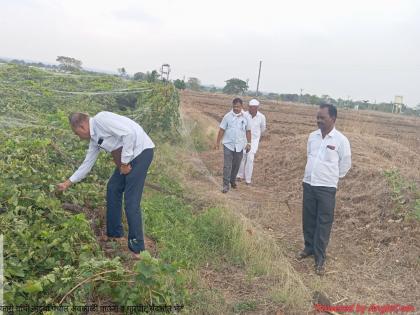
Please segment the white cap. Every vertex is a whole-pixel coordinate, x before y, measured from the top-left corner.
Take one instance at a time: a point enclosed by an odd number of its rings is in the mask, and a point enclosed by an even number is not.
[[[260,102],[258,100],[254,99],[253,99],[249,101],[249,106],[259,106]]]

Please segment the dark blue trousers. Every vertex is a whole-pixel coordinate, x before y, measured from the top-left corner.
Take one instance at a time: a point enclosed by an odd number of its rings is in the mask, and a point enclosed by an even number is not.
[[[128,234],[128,248],[136,254],[145,249],[142,217],[140,205],[146,177],[148,169],[153,159],[153,149],[146,149],[133,160],[130,163],[132,169],[130,173],[126,175],[120,174],[120,170],[116,168],[107,185],[107,211],[106,215],[107,237],[121,237],[124,235],[122,223],[122,202],[124,194],[125,211],[129,229]]]

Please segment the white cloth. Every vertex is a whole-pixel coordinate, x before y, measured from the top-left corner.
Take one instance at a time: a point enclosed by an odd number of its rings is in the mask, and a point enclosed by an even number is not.
[[[349,141],[343,134],[334,128],[323,140],[320,128],[309,135],[307,145],[307,162],[304,175],[303,182],[307,183],[313,186],[337,187],[339,178],[341,178],[345,176],[351,167],[351,150]]]
[[[251,129],[251,149],[255,154],[257,151],[258,147],[260,138],[266,129],[266,120],[265,115],[258,111],[254,117],[248,112],[243,113],[248,119],[250,121]]]
[[[243,157],[242,159],[237,177],[243,179],[248,183],[251,183],[255,156],[255,152],[249,151],[251,152],[246,153],[244,149]]]
[[[244,155],[239,169],[238,176],[240,178],[245,178],[246,183],[251,183],[251,181],[253,170],[253,166],[255,155],[257,152],[259,145],[259,141],[262,134],[266,129],[266,120],[265,116],[257,110],[257,114],[253,117],[249,112],[245,112],[245,114],[248,118],[250,122],[251,128],[251,149],[247,154],[244,149]]]
[[[222,142],[229,150],[239,152],[243,151],[244,147],[245,147],[247,142],[246,135],[246,131],[251,130],[250,122],[248,117],[243,111],[237,115],[232,110],[226,114],[221,121],[220,126],[225,132],[224,133]]]
[[[259,101],[255,99],[251,99],[249,102],[249,106],[259,106],[260,104],[260,102]]]
[[[89,147],[85,158],[83,162],[73,175],[68,179],[73,183],[78,182],[85,178],[92,168],[96,160],[101,149],[107,152],[111,152],[122,147],[121,158],[121,163],[129,163],[142,152],[146,149],[155,147],[154,143],[139,124],[126,117],[109,112],[103,111],[89,119],[90,134],[91,138],[89,143]]]

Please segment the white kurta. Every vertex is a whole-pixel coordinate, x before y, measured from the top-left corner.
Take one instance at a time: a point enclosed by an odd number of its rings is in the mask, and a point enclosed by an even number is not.
[[[255,155],[258,149],[259,143],[260,138],[262,134],[266,129],[266,118],[262,113],[258,111],[254,118],[248,112],[244,113],[249,116],[248,117],[251,124],[251,149],[247,154],[244,149],[244,155],[240,167],[238,174],[238,177],[245,180],[247,183],[251,183],[251,181],[253,170],[253,166]]]

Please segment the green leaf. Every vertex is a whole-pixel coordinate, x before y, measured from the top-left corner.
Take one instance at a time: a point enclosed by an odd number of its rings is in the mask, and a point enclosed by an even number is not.
[[[41,283],[38,281],[28,280],[30,281],[26,282],[22,289],[23,289],[23,291],[30,294],[39,292],[43,291],[43,289]]]
[[[49,279],[49,282],[53,283],[57,280],[56,279],[55,275],[51,273],[52,274],[49,274],[45,277],[48,281]]]
[[[7,270],[8,271],[10,275],[20,277],[24,277],[25,275],[24,271],[21,269],[9,268],[11,269]]]
[[[146,278],[152,277],[154,269],[153,266],[144,264],[145,263],[140,262],[136,267],[136,271],[142,275]]]

